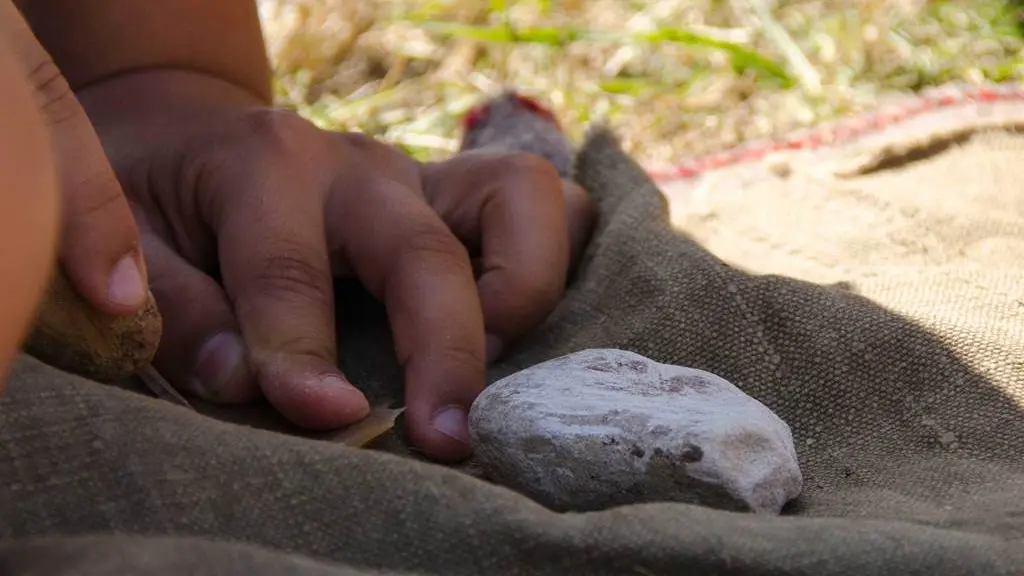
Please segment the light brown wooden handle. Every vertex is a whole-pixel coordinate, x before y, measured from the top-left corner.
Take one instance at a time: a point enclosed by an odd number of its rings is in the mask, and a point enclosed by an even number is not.
[[[128,377],[153,360],[162,335],[162,319],[153,296],[150,292],[147,303],[141,311],[131,316],[115,316],[97,310],[74,289],[62,271],[58,267],[24,348],[25,352],[54,367],[100,382],[111,383]]]

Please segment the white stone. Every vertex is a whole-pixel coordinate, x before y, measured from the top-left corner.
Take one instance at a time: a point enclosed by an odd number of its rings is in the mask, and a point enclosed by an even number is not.
[[[589,511],[627,504],[660,501],[688,502],[723,509],[778,514],[785,503],[800,495],[803,482],[789,426],[765,406],[724,379],[706,371],[658,363],[636,353],[613,349],[591,349],[560,357],[520,371],[490,385],[478,398],[470,410],[469,421],[475,460],[488,480],[510,487],[557,511]]]

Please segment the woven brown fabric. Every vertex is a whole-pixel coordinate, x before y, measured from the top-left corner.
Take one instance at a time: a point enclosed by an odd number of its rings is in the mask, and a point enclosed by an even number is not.
[[[541,329],[492,371],[492,379],[564,353],[592,347],[621,347],[663,361],[717,372],[769,406],[792,426],[806,482],[804,494],[781,518],[730,513],[684,504],[648,504],[585,514],[557,514],[468,474],[397,454],[366,450],[218,421],[128,390],[106,387],[55,371],[27,357],[20,359],[0,404],[0,572],[7,574],[439,574],[718,574],[881,575],[1024,574],[1024,266],[1024,135],[1024,106],[992,102],[924,116],[855,142],[717,170],[658,190],[605,131],[590,137],[577,162],[578,178],[601,205],[595,238],[565,299]],[[381,311],[349,287],[343,287],[341,365],[378,403],[399,397],[399,380]],[[213,411],[219,418],[278,426],[258,408]]]

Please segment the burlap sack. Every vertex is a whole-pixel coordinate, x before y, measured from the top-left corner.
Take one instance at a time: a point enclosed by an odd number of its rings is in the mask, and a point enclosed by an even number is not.
[[[589,140],[578,159],[579,181],[597,198],[602,212],[595,238],[564,301],[537,334],[492,371],[492,379],[563,353],[591,347],[616,347],[720,374],[769,406],[792,426],[806,482],[805,493],[781,518],[724,512],[683,504],[648,504],[585,514],[555,514],[504,488],[416,459],[226,423],[133,392],[83,381],[22,357],[0,402],[0,574],[246,574],[630,574],[969,575],[1024,574],[1024,225],[1024,135],[1024,105],[996,101],[928,114],[845,144],[728,167],[664,186],[664,196],[603,131]],[[342,366],[380,402],[394,396],[400,382],[380,309],[368,310],[351,287],[344,287]],[[246,420],[255,409],[216,412],[222,418]]]

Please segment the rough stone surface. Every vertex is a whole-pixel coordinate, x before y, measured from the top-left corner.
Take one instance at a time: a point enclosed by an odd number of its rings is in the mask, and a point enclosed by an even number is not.
[[[766,407],[724,379],[705,371],[658,363],[636,353],[613,349],[591,349],[560,357],[516,373],[490,385],[478,398],[470,411],[470,431],[477,462],[489,480],[510,487],[557,511],[589,511],[625,504],[658,501],[680,501],[731,510],[778,514],[785,503],[799,495],[803,483],[789,426]]]

